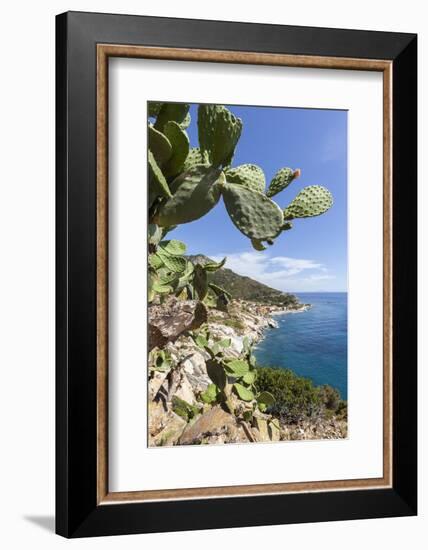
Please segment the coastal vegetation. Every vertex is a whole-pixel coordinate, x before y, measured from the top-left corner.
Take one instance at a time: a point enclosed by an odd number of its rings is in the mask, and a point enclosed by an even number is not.
[[[292,229],[294,220],[321,215],[332,206],[332,196],[327,189],[318,185],[306,186],[283,208],[274,200],[300,176],[300,169],[279,168],[267,188],[263,169],[253,164],[231,165],[244,123],[222,105],[199,105],[197,122],[199,147],[191,148],[186,130],[191,122],[188,104],[150,102],[148,110],[149,228],[148,232],[149,370],[149,445],[200,444],[265,441],[303,438],[299,432],[284,429],[287,423],[298,424],[309,419],[333,419],[327,428],[318,424],[306,437],[344,437],[346,429],[336,426],[336,415],[345,408],[332,388],[315,388],[312,383],[287,371],[258,367],[251,348],[263,335],[263,330],[276,325],[270,316],[277,310],[297,310],[303,307],[293,295],[272,289],[247,277],[242,277],[225,267],[227,260],[213,261],[204,255],[188,256],[185,243],[165,237],[179,225],[204,217],[222,198],[232,224],[249,239],[253,248],[260,252],[273,245],[278,237]]]
[[[315,386],[310,379],[296,375],[292,370],[287,369],[263,366],[257,368],[256,388],[260,391],[268,391],[273,395],[275,402],[269,409],[270,413],[285,423],[297,423],[303,420],[322,416],[329,417],[335,415],[342,419],[346,417],[347,405],[341,398],[338,390],[328,385]]]

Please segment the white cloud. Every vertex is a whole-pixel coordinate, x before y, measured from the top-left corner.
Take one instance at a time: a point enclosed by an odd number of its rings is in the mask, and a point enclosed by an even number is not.
[[[264,252],[246,252],[220,255],[212,258],[218,262],[222,257],[227,256],[226,267],[241,275],[250,277],[260,282],[283,291],[311,291],[322,290],[322,281],[326,281],[335,278],[334,275],[330,274],[326,266],[314,260],[298,258],[292,258],[284,256],[277,256],[271,257],[268,253]]]

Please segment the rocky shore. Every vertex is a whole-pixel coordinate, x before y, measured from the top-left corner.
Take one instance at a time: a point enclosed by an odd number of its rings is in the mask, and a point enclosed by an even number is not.
[[[238,358],[243,352],[245,339],[254,344],[262,339],[266,330],[277,326],[277,322],[273,317],[279,314],[300,312],[309,309],[309,304],[294,306],[288,309],[283,307],[266,305],[240,300],[232,300],[227,312],[203,307],[201,303],[170,298],[164,305],[150,306],[149,311],[149,333],[150,347],[148,395],[149,401],[149,446],[227,443],[264,442],[287,440],[330,439],[344,438],[347,434],[347,422],[334,417],[307,419],[293,425],[284,425],[270,415],[256,410],[251,424],[242,420],[242,415],[235,415],[225,411],[218,405],[208,405],[200,400],[200,396],[211,383],[207,370],[208,353],[196,345],[189,332],[203,325],[209,327],[210,337],[215,340],[229,339],[230,344],[224,354],[229,358]],[[233,406],[236,411],[243,410],[248,406],[233,394]]]

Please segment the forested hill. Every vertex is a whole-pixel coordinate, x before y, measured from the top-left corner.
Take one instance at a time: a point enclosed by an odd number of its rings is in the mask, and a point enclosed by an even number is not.
[[[257,281],[249,277],[242,276],[225,267],[215,272],[210,274],[210,280],[217,285],[223,288],[232,294],[233,298],[257,302],[270,305],[284,306],[288,307],[299,304],[297,297],[292,294],[279,291]],[[194,263],[200,263],[202,264],[213,261],[206,256],[202,255],[189,256],[188,259]]]

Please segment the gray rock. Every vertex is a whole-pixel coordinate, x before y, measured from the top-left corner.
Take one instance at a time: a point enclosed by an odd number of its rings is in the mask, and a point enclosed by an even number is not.
[[[181,363],[182,368],[186,374],[188,380],[195,392],[204,392],[211,381],[207,373],[205,356],[199,351],[195,351],[184,359]]]
[[[171,446],[176,444],[186,426],[186,421],[176,414],[171,410],[165,408],[161,401],[153,401],[149,403],[149,446]]]
[[[171,297],[167,303],[160,305],[154,305],[149,308],[149,351],[156,347],[164,347],[170,341],[174,341],[184,332],[198,328],[207,320],[207,309],[201,302],[193,300],[184,301]]]
[[[201,416],[192,424],[187,427],[182,434],[178,442],[180,445],[224,443],[246,442],[250,441],[244,430],[236,421],[234,416],[226,412],[220,406],[215,406]]]

